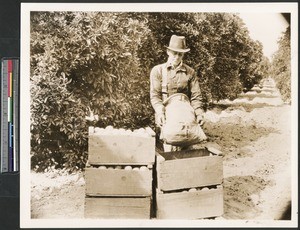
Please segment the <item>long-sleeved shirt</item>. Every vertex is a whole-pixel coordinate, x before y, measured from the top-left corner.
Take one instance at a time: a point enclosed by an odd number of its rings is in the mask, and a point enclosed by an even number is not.
[[[195,115],[198,116],[203,114],[203,111],[201,107],[202,103],[202,99],[201,94],[199,83],[194,70],[186,64],[182,63],[176,68],[174,69],[171,64],[167,62],[167,63],[160,64],[153,67],[150,74],[150,100],[153,107],[156,113],[164,113],[165,111],[163,103],[164,99],[163,94],[170,96],[176,93],[182,93],[186,94],[189,98],[191,104],[195,111]],[[163,86],[163,74],[166,74],[166,87]]]

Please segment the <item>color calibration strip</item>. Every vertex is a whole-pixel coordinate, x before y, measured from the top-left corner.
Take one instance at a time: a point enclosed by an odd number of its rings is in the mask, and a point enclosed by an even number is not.
[[[19,147],[18,149],[19,133],[18,127],[19,125],[19,118],[18,114],[19,108],[19,60],[14,58],[15,59],[2,59],[1,84],[1,166],[1,172],[9,172],[18,171]]]

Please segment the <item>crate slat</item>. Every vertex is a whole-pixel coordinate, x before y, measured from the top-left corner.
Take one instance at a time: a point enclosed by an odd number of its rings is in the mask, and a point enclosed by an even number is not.
[[[137,170],[139,171],[132,170],[114,169],[85,168],[86,192],[87,195],[96,196],[150,196],[152,193],[152,171],[153,170],[149,169],[145,171]]]
[[[98,198],[92,197],[85,197],[85,212],[84,214],[85,218],[113,219],[150,219],[151,199],[150,197],[135,198],[113,197],[102,197]]]
[[[211,217],[215,217],[223,215],[223,187],[215,189],[211,189],[207,191],[183,192],[173,193],[165,193],[157,192],[156,197],[156,208],[157,206],[156,214],[158,219],[198,219]]]
[[[221,156],[209,156],[209,153],[207,156],[203,155],[203,152],[199,152],[201,156],[197,157],[195,156],[190,158],[172,159],[169,155],[170,161],[158,154],[157,159],[157,181],[159,190],[166,191],[180,190],[180,189],[201,187],[206,186],[212,185],[221,184],[223,179],[223,165]],[[195,155],[195,151],[193,151],[194,156]]]
[[[152,136],[146,137],[119,135],[98,135],[94,134],[89,136],[89,145],[88,149],[89,153],[88,160],[91,165],[96,164],[96,165],[103,164],[135,164],[144,165],[153,164],[155,159],[155,137]]]

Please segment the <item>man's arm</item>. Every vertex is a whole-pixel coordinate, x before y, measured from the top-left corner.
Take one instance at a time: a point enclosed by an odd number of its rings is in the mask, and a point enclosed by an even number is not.
[[[165,111],[162,100],[162,79],[161,72],[159,66],[155,66],[151,71],[150,76],[150,99],[152,106],[157,114],[162,113],[166,112]]]
[[[194,69],[191,74],[192,77],[191,78],[189,83],[190,85],[191,97],[190,102],[191,100],[191,104],[194,109],[197,119],[197,121],[201,124],[200,122],[203,122],[203,114],[204,112],[202,108],[202,98],[201,94],[200,85],[195,73]]]
[[[162,77],[161,73],[160,66],[156,66],[151,70],[150,77],[150,99],[153,109],[154,107],[155,113],[155,120],[156,124],[160,127],[165,123],[165,109],[162,100]]]

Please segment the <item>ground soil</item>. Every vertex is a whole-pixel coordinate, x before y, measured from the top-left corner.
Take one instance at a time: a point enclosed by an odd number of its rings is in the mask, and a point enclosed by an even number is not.
[[[283,102],[278,91],[272,81],[266,82],[262,88],[255,87],[250,91],[239,96],[239,98],[233,101],[226,100],[218,102],[217,106],[206,112],[206,122],[203,128],[208,137],[207,145],[212,145],[223,152],[223,164],[224,210],[224,215],[219,218],[233,220],[239,219],[244,220],[250,219],[265,220],[289,219],[290,215],[288,207],[291,200],[291,106]],[[55,170],[51,172],[39,173],[31,172],[31,218],[84,218],[84,209],[85,187],[84,173],[80,172],[69,174],[62,170]],[[287,209],[287,215],[282,216]]]

